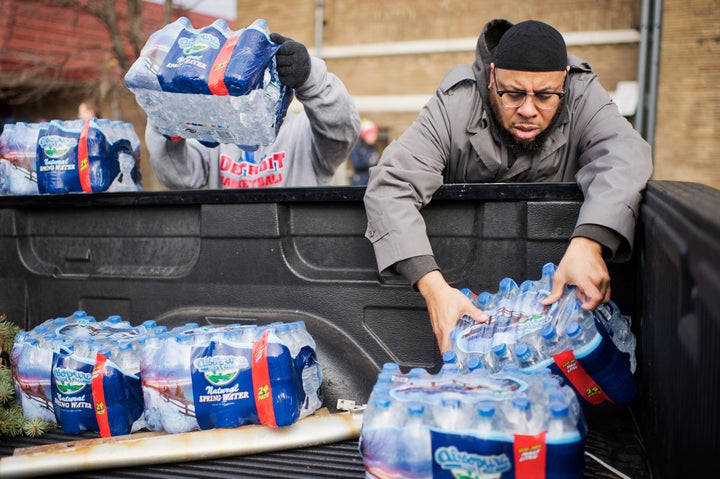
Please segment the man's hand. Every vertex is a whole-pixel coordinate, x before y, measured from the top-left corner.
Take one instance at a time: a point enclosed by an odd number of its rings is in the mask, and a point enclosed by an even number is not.
[[[310,56],[307,49],[303,44],[281,35],[277,33],[271,33],[270,38],[273,42],[281,45],[276,54],[276,60],[278,75],[281,82],[285,85],[294,89],[302,85],[307,79],[310,73],[311,63]]]
[[[571,241],[554,275],[552,292],[542,301],[542,305],[549,305],[560,299],[566,285],[574,285],[580,301],[584,310],[593,310],[602,303],[610,302],[611,291],[610,276],[605,262],[602,257],[602,246],[595,241],[584,237],[575,237]]]
[[[441,353],[451,349],[450,334],[459,319],[466,314],[478,322],[488,322],[489,318],[485,313],[473,305],[471,300],[458,290],[450,286],[444,279],[440,271],[435,270],[423,276],[416,284],[426,302],[431,322]]]

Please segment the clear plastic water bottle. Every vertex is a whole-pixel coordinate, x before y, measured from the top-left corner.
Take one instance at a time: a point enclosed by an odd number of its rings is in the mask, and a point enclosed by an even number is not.
[[[631,329],[631,318],[621,313],[617,305],[611,301],[610,303],[602,304],[595,310],[594,314],[604,326],[609,336],[618,349],[627,355],[630,367],[630,371],[634,373],[636,368],[636,338]]]
[[[597,334],[597,330],[593,327],[592,329],[585,329],[576,321],[571,321],[567,326],[565,330],[565,334],[572,348],[576,352],[591,342]]]
[[[120,342],[117,349],[117,354],[114,361],[124,374],[132,376],[138,376],[140,369],[140,358],[138,353],[134,348],[132,342]]]
[[[241,31],[227,67],[225,71],[224,82],[228,92],[233,96],[242,96],[257,88],[263,88],[263,77],[267,64],[281,46],[272,42],[269,37],[267,22],[263,19],[257,19],[249,26]]]
[[[432,411],[434,420],[434,426],[443,430],[456,433],[464,430],[468,428],[468,414],[464,407],[464,404],[459,399],[451,397],[445,397],[437,404],[433,405]]]
[[[493,346],[492,349],[492,358],[491,362],[492,366],[492,370],[495,372],[502,370],[508,365],[515,365],[515,359],[511,350],[506,343],[501,343]]]
[[[490,293],[486,291],[482,291],[477,297],[477,307],[483,311],[488,312],[492,310],[495,306],[495,297]]]
[[[505,408],[505,417],[507,430],[511,434],[533,434],[537,432],[537,426],[531,402],[526,396],[517,396],[511,400]]]
[[[181,17],[151,35],[141,51],[139,58],[136,60],[128,71],[124,78],[126,86],[130,89],[137,89],[153,91],[160,91],[161,87],[157,76],[162,65],[169,51],[182,31],[192,29],[190,21],[185,17]]]
[[[404,424],[400,433],[400,442],[398,454],[398,465],[400,469],[404,471],[411,477],[432,477],[432,453],[430,429],[428,425],[429,421],[426,417],[425,405],[420,402],[411,402],[407,407],[407,411]]]
[[[158,391],[163,399],[161,414],[161,423],[164,430],[170,433],[188,432],[199,428],[194,412],[194,402],[191,382],[190,363],[190,352],[192,340],[192,336],[188,334],[177,335],[164,341],[164,347],[158,362],[154,367],[160,369],[155,374],[163,378],[166,385],[162,390]]]
[[[465,362],[464,367],[465,371],[469,372],[473,372],[482,370],[482,364],[481,360],[479,356],[473,355],[468,358]]]
[[[378,394],[372,399],[371,406],[365,413],[363,419],[362,433],[360,437],[359,447],[367,466],[397,470],[399,457],[398,453],[401,446],[400,437],[401,426],[404,422],[405,411],[400,407],[399,403],[393,403],[387,391],[383,394]]]
[[[570,415],[570,409],[565,401],[556,400],[551,402],[549,406],[549,415],[546,439],[548,442],[559,443],[568,443],[580,441],[580,433],[577,427],[577,421],[573,421]]]
[[[565,337],[558,334],[555,328],[552,324],[548,323],[541,329],[541,337],[542,339],[540,349],[543,358],[547,359],[558,353],[568,350],[569,346]]]
[[[476,411],[477,415],[473,424],[473,433],[481,438],[486,439],[498,434],[499,427],[496,417],[496,409],[494,401],[481,401],[477,404]]]
[[[537,282],[537,290],[543,290],[549,292],[552,290],[553,282],[554,275],[557,269],[556,265],[552,263],[546,263],[542,268],[542,273],[541,278]]]
[[[530,369],[538,363],[538,358],[537,354],[529,344],[525,342],[521,342],[515,346],[515,355],[516,355],[519,367],[526,370]]]

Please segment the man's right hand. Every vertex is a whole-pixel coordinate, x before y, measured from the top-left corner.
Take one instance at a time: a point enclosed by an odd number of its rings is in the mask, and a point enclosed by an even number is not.
[[[452,348],[450,334],[460,318],[466,315],[481,323],[489,322],[489,317],[484,312],[473,305],[471,300],[457,289],[450,286],[437,269],[426,274],[418,280],[416,284],[418,289],[425,299],[432,327],[436,337],[441,354]]]

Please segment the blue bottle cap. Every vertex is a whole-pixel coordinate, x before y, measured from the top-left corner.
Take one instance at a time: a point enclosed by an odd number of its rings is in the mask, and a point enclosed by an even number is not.
[[[443,352],[442,358],[444,363],[455,363],[457,360],[457,353],[453,350],[449,350],[444,353]]]
[[[506,353],[507,349],[507,345],[505,343],[502,343],[495,345],[492,348],[493,353],[498,356],[502,356]]]
[[[466,362],[466,367],[471,371],[482,367],[481,359],[477,356],[471,356]]]
[[[424,413],[425,409],[424,405],[422,403],[418,402],[412,402],[408,405],[407,410],[408,414],[412,416],[421,415]]]
[[[565,403],[558,401],[553,401],[550,405],[550,412],[553,417],[566,417],[569,411],[568,407]]]
[[[518,287],[518,286],[514,280],[510,278],[506,277],[501,280],[499,284],[499,290],[505,292],[510,291]]]
[[[461,402],[459,399],[455,398],[444,398],[441,403],[444,408],[448,408],[457,409],[461,408]]]
[[[390,407],[391,403],[389,396],[385,395],[379,395],[374,398],[373,404],[375,408],[380,409],[386,409]]]
[[[541,332],[541,336],[545,339],[553,339],[556,335],[556,331],[552,324],[548,323],[542,328]]]
[[[493,298],[493,297],[494,296],[489,293],[484,291],[478,295],[477,301],[477,305],[479,309],[483,310],[489,305]]]
[[[515,352],[516,356],[521,360],[525,360],[529,359],[531,355],[531,351],[529,346],[525,343],[521,343],[516,346]]]
[[[569,338],[573,338],[579,335],[582,331],[582,329],[580,325],[576,321],[572,321],[567,325],[566,329],[566,333]]]
[[[512,406],[516,409],[523,411],[526,411],[530,409],[530,402],[528,398],[523,396],[519,396],[519,397],[514,398],[512,402]]]
[[[399,370],[399,366],[397,363],[391,362],[387,362],[383,364],[382,369],[383,371],[387,371],[393,373],[398,372]]]
[[[477,413],[482,417],[488,418],[493,416],[495,413],[495,406],[493,402],[489,401],[483,401],[478,404],[477,409]]]

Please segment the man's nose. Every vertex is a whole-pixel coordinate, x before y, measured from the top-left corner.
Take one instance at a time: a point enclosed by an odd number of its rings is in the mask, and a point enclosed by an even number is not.
[[[521,106],[517,108],[517,113],[525,117],[535,117],[538,113],[537,107],[535,106],[534,97],[528,94],[525,98],[525,100]]]

